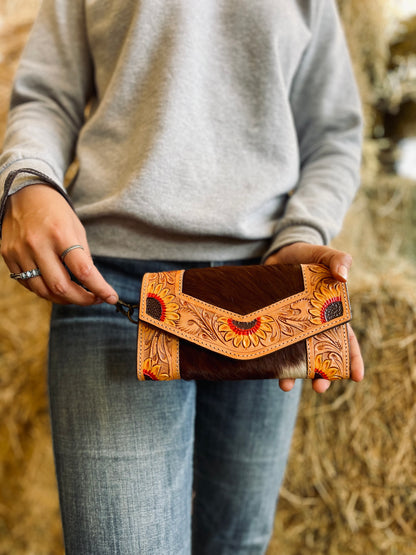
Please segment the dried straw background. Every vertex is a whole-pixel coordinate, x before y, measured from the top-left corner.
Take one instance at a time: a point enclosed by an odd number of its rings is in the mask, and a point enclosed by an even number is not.
[[[399,66],[391,57],[389,41],[398,39],[391,24],[394,0],[338,0],[355,65],[366,114],[366,135],[362,172],[362,186],[336,245],[353,253],[355,261],[350,281],[355,327],[360,339],[367,369],[366,379],[362,384],[337,383],[322,397],[305,387],[285,483],[283,488],[269,555],[346,555],[369,554],[412,555],[416,554],[416,481],[415,458],[416,410],[415,402],[416,372],[416,248],[416,183],[388,172],[379,160],[391,162],[395,147],[388,138],[373,133],[387,117],[397,118],[396,113],[401,102],[416,99],[414,76],[396,70],[412,58],[398,47],[394,52],[404,56]],[[49,431],[45,378],[46,347],[49,310],[48,304],[32,296],[10,279],[4,264],[0,262],[0,365],[0,555],[60,555],[63,551]],[[0,138],[3,134],[12,77],[22,47],[40,0],[0,0]],[[406,120],[406,132],[416,136],[416,122]]]

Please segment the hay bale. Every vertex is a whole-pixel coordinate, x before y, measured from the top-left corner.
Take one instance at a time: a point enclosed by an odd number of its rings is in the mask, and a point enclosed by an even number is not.
[[[9,554],[40,553],[60,553],[59,548],[62,544],[57,494],[54,474],[46,395],[46,378],[45,374],[48,325],[50,307],[48,303],[35,297],[14,281],[10,280],[8,271],[2,262],[0,269],[0,281],[1,285],[0,302],[3,316],[0,320],[0,358],[1,362],[0,385],[0,475],[2,484],[0,510],[0,553]],[[55,546],[51,551],[45,546]]]
[[[412,180],[386,174],[388,175],[381,175],[374,186],[365,190],[368,206],[368,219],[372,224],[375,233],[378,239],[378,243],[382,248],[386,256],[400,255],[416,263],[416,183]]]
[[[363,105],[365,120],[365,128],[364,133],[366,138],[372,138],[374,126],[377,122],[377,114],[374,108],[384,87],[390,54],[389,49],[390,36],[393,31],[391,24],[391,13],[389,3],[384,0],[370,0],[363,5],[362,0],[338,0],[338,5],[351,55]]]
[[[277,515],[275,534],[268,553],[300,554],[304,555],[320,553],[351,555],[374,553],[397,553],[411,555],[415,553],[416,539],[416,514],[414,510],[416,479],[414,468],[415,455],[416,413],[414,402],[416,383],[416,293],[414,289],[416,274],[414,266],[402,263],[395,271],[375,272],[355,280],[351,293],[355,326],[366,363],[367,377],[359,386],[348,382],[334,384],[325,396],[318,397],[307,386],[303,394],[301,410],[292,448],[290,462]]]
[[[275,531],[268,553],[290,555],[323,553],[333,555],[380,553],[412,555],[416,552],[415,486],[416,476],[414,469],[416,421],[414,402],[416,382],[416,257],[415,246],[416,183],[390,173],[395,157],[394,137],[378,137],[377,126],[385,122],[381,108],[400,104],[409,97],[409,80],[405,78],[399,94],[389,79],[391,35],[384,33],[388,4],[378,0],[366,3],[364,11],[360,0],[340,1],[340,8],[355,63],[366,119],[362,172],[363,185],[346,219],[343,232],[333,245],[353,253],[354,263],[349,282],[354,328],[360,342],[366,366],[366,380],[359,385],[345,382],[334,384],[324,396],[316,396],[306,384],[286,477],[276,518]],[[400,75],[407,75],[402,68]]]
[[[37,298],[9,278],[9,271],[1,260],[0,265],[0,303],[2,314],[0,321],[0,478],[2,486],[0,492],[0,554],[22,555],[30,553],[34,555],[59,555],[63,550],[57,491],[55,482],[46,393],[46,351],[50,305]],[[5,1],[0,7],[0,139],[4,134],[12,79],[23,46],[40,3],[39,0]]]
[[[322,553],[333,555],[380,553],[412,555],[416,552],[415,487],[416,478],[414,471],[416,419],[414,400],[416,378],[415,333],[416,305],[415,284],[415,183],[387,173],[383,167],[387,153],[394,155],[394,144],[390,138],[382,137],[376,130],[385,123],[379,107],[401,104],[410,87],[404,86],[400,97],[386,86],[389,71],[396,70],[391,64],[390,44],[393,34],[389,9],[394,1],[372,0],[363,5],[362,0],[338,0],[355,66],[366,115],[365,140],[362,172],[363,186],[348,215],[343,232],[334,245],[353,253],[355,261],[349,284],[356,332],[360,340],[367,369],[367,378],[360,384],[345,382],[334,384],[324,396],[318,396],[305,384],[300,412],[269,555],[304,555]],[[45,371],[49,305],[32,295],[8,277],[8,270],[0,263],[0,301],[3,317],[0,321],[0,430],[0,554],[60,555],[63,551],[47,409]],[[0,135],[3,134],[12,78],[19,54],[41,0],[4,0],[0,7]]]

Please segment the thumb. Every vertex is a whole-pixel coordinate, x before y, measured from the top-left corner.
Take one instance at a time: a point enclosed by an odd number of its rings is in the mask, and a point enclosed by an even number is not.
[[[302,244],[298,244],[299,258],[299,262],[324,264],[329,268],[332,276],[336,279],[343,282],[347,281],[349,272],[352,265],[352,256],[345,252],[326,246],[321,246]]]
[[[352,257],[347,253],[341,251],[333,250],[331,252],[327,252],[324,258],[328,259],[322,262],[328,266],[334,278],[344,282],[347,281],[349,272],[352,264]]]
[[[284,247],[277,252],[271,255],[266,261],[266,263],[295,264],[293,263],[314,264],[324,264],[330,269],[331,273],[335,279],[346,282],[352,263],[352,258],[350,254],[327,246],[315,245],[299,242]]]

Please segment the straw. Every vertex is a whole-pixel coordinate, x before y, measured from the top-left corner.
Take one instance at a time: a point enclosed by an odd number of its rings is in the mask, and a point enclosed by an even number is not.
[[[415,461],[416,411],[414,400],[416,384],[416,221],[415,183],[392,174],[391,156],[395,157],[395,142],[382,133],[386,117],[412,98],[411,72],[397,70],[398,51],[406,65],[408,53],[395,47],[393,64],[390,43],[407,43],[392,20],[390,9],[395,3],[382,0],[340,0],[339,5],[354,63],[366,119],[362,171],[362,186],[346,219],[343,232],[333,245],[354,254],[354,265],[349,279],[354,328],[360,341],[368,375],[363,383],[342,382],[334,383],[326,394],[318,396],[306,382],[285,480],[282,488],[269,555],[366,555],[370,554],[413,555],[416,551],[416,480]],[[63,555],[62,537],[52,454],[46,395],[46,361],[49,306],[9,278],[6,266],[0,262],[0,365],[0,554]],[[36,0],[5,0],[0,7],[0,136],[4,133],[11,83],[20,52],[40,2]]]

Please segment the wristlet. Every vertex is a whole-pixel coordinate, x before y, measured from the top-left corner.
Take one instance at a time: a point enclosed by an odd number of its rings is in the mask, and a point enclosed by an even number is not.
[[[169,380],[173,379],[224,380],[279,378],[325,378],[331,380],[349,378],[350,362],[347,323],[352,318],[346,284],[333,278],[328,268],[322,265],[254,265],[250,266],[226,266],[145,274],[142,283],[139,309],[137,363],[138,380]]]

